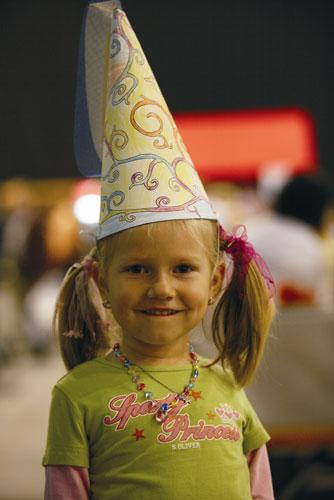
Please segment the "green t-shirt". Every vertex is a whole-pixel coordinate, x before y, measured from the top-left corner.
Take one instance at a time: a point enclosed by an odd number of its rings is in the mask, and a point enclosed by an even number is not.
[[[235,500],[251,500],[249,474],[245,454],[267,442],[269,438],[242,390],[236,388],[232,377],[216,365],[210,368],[200,367],[195,387],[190,392],[191,404],[179,403],[170,418],[161,424],[156,421],[152,408],[142,392],[137,390],[127,371],[118,360],[97,359],[77,366],[62,378],[54,387],[50,412],[47,446],[42,465],[71,465],[89,468],[92,498],[100,500],[124,499],[143,500],[150,498],[165,500],[177,499],[192,500],[201,498]],[[144,367],[156,378],[174,391],[181,392],[190,378],[191,364],[179,366],[157,367]],[[143,373],[140,379],[154,395],[155,399],[171,401],[173,397],[172,393]]]

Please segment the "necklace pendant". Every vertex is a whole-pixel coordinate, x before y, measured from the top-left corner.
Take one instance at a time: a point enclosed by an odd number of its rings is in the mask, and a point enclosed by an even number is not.
[[[160,423],[163,423],[168,417],[168,410],[164,410],[160,407],[156,413],[155,416],[156,421]]]
[[[151,400],[151,409],[154,410],[159,408],[159,402],[155,400]]]

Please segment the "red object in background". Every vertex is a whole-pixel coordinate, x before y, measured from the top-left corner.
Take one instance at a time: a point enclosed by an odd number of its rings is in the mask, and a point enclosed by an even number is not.
[[[281,163],[289,166],[292,174],[313,172],[318,167],[318,156],[314,121],[310,114],[301,108],[285,108],[283,109],[249,110],[245,111],[222,111],[182,113],[174,113],[174,118],[184,142],[202,180],[207,181],[223,180],[232,181],[255,181],[258,177],[258,173],[265,165]]]
[[[280,301],[283,306],[287,306],[292,305],[292,306],[301,305],[311,306],[315,304],[315,299],[314,294],[307,290],[292,285],[284,284],[279,289],[278,293]]]

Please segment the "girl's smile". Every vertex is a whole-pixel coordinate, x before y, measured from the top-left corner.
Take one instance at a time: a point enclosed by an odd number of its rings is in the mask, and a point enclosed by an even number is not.
[[[219,290],[221,281],[219,269],[214,272],[204,242],[194,240],[193,236],[172,222],[155,223],[149,235],[146,226],[139,226],[123,233],[119,234],[113,246],[104,294],[111,304],[114,317],[121,327],[123,332],[122,349],[132,360],[137,353],[150,353],[154,351],[178,352],[182,359],[188,359],[187,348],[188,333],[200,322],[206,311],[209,298],[216,295]]]
[[[168,316],[176,314],[182,311],[164,308],[152,308],[154,309],[144,310],[139,310],[139,312],[153,316]]]

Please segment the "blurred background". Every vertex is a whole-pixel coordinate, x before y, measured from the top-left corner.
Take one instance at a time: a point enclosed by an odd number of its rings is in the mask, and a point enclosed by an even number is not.
[[[325,500],[334,497],[334,404],[333,397],[334,307],[334,120],[334,36],[332,26],[334,7],[332,0],[266,0],[210,1],[184,0],[177,2],[123,0],[122,4],[137,35],[223,226],[229,230],[237,223],[246,223],[249,238],[266,260],[277,282],[277,312],[257,378],[246,391],[272,438],[269,448],[276,498],[280,500]],[[81,20],[88,2],[81,0],[1,1],[2,111],[0,197],[0,500],[36,500],[42,498],[44,471],[40,465],[45,445],[48,411],[52,386],[65,373],[52,336],[52,313],[58,289],[67,267],[90,247],[97,222],[99,195],[99,181],[82,179],[76,167],[73,149],[73,133],[77,59]],[[193,340],[198,352],[213,357],[214,348],[200,330],[195,332]]]

